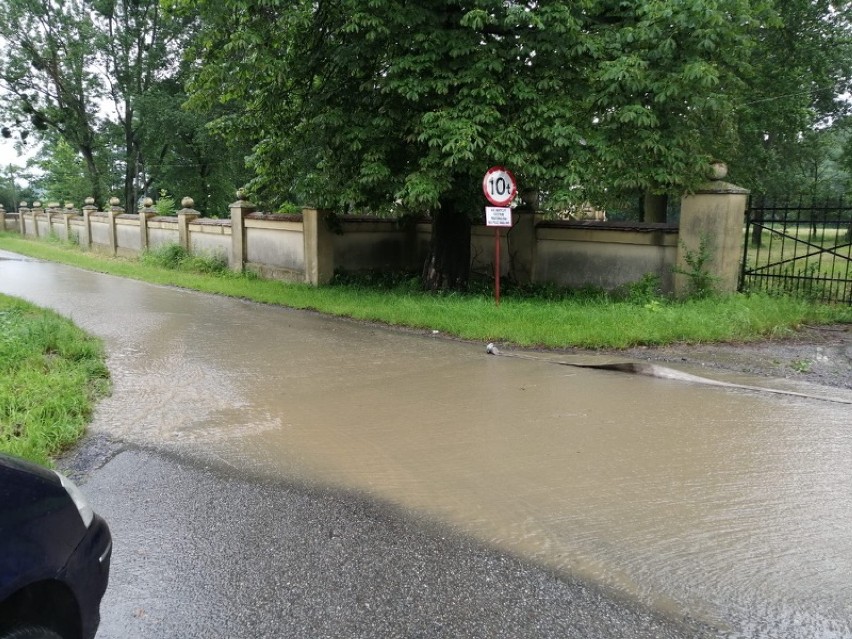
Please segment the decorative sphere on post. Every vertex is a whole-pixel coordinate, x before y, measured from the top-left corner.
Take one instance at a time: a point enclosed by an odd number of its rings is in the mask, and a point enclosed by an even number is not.
[[[718,160],[715,160],[710,163],[710,179],[714,181],[722,180],[727,177],[728,168],[726,163]]]
[[[182,198],[181,202],[181,206],[185,209],[190,209],[194,208],[194,203],[195,205],[193,198],[187,196],[187,197]]]

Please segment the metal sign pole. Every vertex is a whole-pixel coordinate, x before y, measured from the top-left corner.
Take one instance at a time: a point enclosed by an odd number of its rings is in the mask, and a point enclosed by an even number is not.
[[[495,295],[496,305],[499,306],[500,302],[500,278],[501,274],[500,263],[500,254],[501,252],[499,227],[495,227]]]
[[[495,295],[496,305],[499,306],[500,300],[500,278],[501,274],[500,261],[501,246],[499,229],[501,226],[511,228],[512,222],[511,208],[509,207],[517,192],[517,184],[513,173],[501,166],[490,167],[483,178],[482,187],[486,199],[494,206],[486,208],[486,225],[495,227]]]

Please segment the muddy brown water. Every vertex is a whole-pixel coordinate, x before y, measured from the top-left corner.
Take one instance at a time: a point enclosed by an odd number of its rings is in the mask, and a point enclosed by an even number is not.
[[[356,490],[451,525],[501,549],[605,584],[661,609],[706,620],[732,636],[852,637],[852,407],[843,404],[557,365],[543,360],[487,356],[483,346],[401,333],[320,316],[144,284],[5,255],[0,260],[0,291],[56,309],[107,341],[115,392],[101,404],[91,429],[131,441],[195,451],[241,469]]]

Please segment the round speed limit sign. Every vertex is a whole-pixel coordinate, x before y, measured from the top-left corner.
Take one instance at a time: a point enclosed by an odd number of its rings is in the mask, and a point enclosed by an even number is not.
[[[508,206],[515,197],[517,190],[517,185],[514,175],[508,170],[501,166],[496,166],[489,169],[484,176],[482,185],[485,196],[488,201],[495,206],[500,207]]]

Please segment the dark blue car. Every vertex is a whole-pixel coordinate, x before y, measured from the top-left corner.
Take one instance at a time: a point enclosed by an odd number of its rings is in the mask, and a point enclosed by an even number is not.
[[[94,513],[80,490],[68,479],[56,472],[16,458],[0,454],[0,639],[92,639],[100,621],[99,606],[107,585],[112,547],[111,533],[105,521]]]

